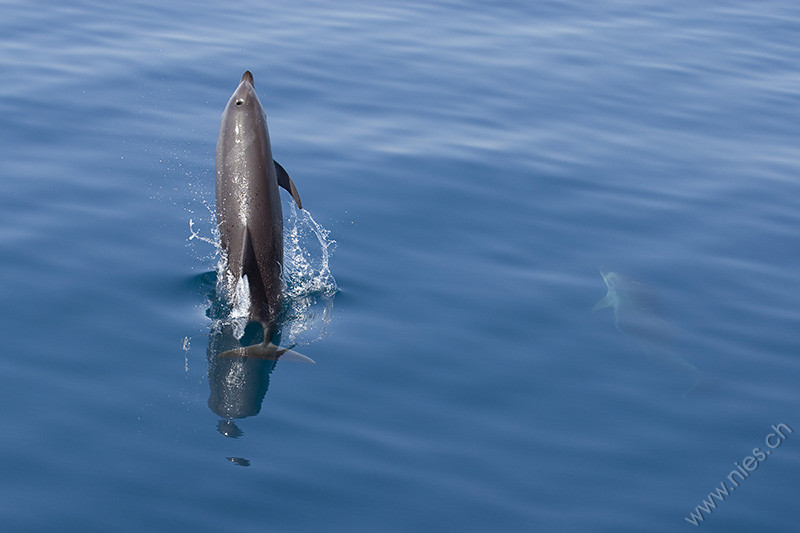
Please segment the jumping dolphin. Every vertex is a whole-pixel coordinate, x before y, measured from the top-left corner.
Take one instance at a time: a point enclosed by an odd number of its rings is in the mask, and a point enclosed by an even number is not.
[[[251,346],[235,348],[220,355],[226,357],[250,357],[274,360],[281,356],[292,357],[313,362],[308,358],[285,348],[280,348],[271,342],[282,307],[283,224],[279,185],[288,191],[301,210],[302,206],[296,187],[283,167],[273,160],[265,113],[255,91],[252,72],[246,71],[223,112],[216,151],[216,196],[217,220],[222,250],[228,261],[222,283],[228,295],[235,295],[238,289],[249,298],[249,320],[262,323],[263,331],[263,343]]]

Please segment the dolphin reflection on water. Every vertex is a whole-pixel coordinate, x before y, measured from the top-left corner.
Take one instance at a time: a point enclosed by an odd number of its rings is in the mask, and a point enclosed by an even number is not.
[[[614,314],[615,326],[623,334],[636,340],[647,355],[652,355],[678,368],[693,380],[693,385],[684,392],[684,397],[703,381],[703,375],[695,366],[685,360],[673,350],[672,345],[679,331],[662,318],[660,313],[657,294],[648,286],[615,272],[601,268],[600,272],[607,289],[606,295],[593,306],[592,312],[611,307]]]
[[[223,435],[235,438],[241,435],[232,420],[253,416],[259,413],[265,396],[269,387],[270,376],[276,365],[277,359],[269,359],[249,357],[222,357],[222,353],[239,348],[242,344],[235,334],[235,324],[228,322],[220,322],[215,325],[210,335],[207,351],[208,365],[208,379],[210,390],[208,405],[212,412],[223,418],[226,422],[218,428]],[[245,344],[258,334],[248,328],[243,339]]]

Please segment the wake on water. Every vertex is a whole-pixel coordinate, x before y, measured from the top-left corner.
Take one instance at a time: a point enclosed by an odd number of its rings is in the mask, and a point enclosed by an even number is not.
[[[281,343],[286,346],[310,344],[324,337],[332,318],[333,299],[338,289],[336,282],[330,270],[330,259],[337,242],[329,238],[329,232],[316,222],[307,210],[298,210],[293,201],[284,206],[284,260],[282,276],[284,284],[284,308],[281,323]],[[241,339],[248,321],[249,299],[249,290],[247,278],[236,280],[225,280],[227,258],[221,248],[216,222],[210,224],[211,237],[204,236],[195,226],[195,220],[189,219],[190,241],[197,240],[213,245],[215,250],[217,280],[215,301],[210,302],[211,306],[209,316],[212,320],[212,332],[227,325],[232,325],[237,339]],[[203,203],[215,222],[216,217],[215,210],[205,202]]]

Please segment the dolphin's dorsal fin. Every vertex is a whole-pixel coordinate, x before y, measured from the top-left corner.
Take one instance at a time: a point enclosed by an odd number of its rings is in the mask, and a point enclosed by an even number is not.
[[[241,258],[242,272],[241,274],[243,278],[246,274],[251,281],[254,280],[256,274],[258,274],[258,265],[249,230],[247,226],[244,226],[243,230]]]
[[[289,192],[299,208],[302,209],[302,206],[299,194],[294,184],[286,171],[277,161],[273,161],[275,167],[278,184]]]

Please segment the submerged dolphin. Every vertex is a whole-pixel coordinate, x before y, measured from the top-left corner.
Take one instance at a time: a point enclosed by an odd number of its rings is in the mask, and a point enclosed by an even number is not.
[[[263,328],[263,343],[251,346],[235,348],[220,355],[275,359],[284,355],[312,361],[306,357],[271,343],[282,308],[283,225],[279,186],[287,189],[301,210],[302,206],[296,187],[283,167],[273,160],[265,113],[255,91],[252,72],[246,71],[223,112],[216,151],[216,196],[217,220],[222,250],[228,260],[222,282],[229,297],[239,292],[249,297],[249,320],[260,322]]]
[[[674,335],[672,329],[660,316],[657,295],[645,285],[615,272],[602,270],[600,272],[607,289],[606,295],[593,306],[592,311],[608,308],[613,310],[617,329],[626,335],[651,343],[661,343],[669,341]]]
[[[702,373],[694,366],[675,353],[671,345],[678,331],[660,316],[657,294],[645,285],[615,272],[605,270],[601,268],[600,272],[607,289],[606,295],[593,306],[592,311],[608,308],[613,310],[617,329],[624,334],[638,340],[647,355],[658,355],[660,359],[665,360],[678,367],[688,374],[696,382],[683,395],[687,394],[703,381]]]

